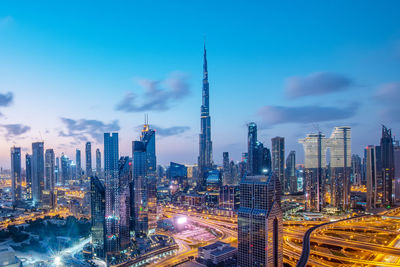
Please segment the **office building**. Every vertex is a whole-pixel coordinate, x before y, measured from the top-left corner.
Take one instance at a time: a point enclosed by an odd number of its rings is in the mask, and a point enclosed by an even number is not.
[[[111,256],[119,252],[119,246],[120,242],[119,237],[120,223],[119,190],[119,181],[118,177],[119,171],[119,152],[118,133],[104,133],[104,162],[105,180],[106,202],[106,247],[107,256]]]
[[[269,266],[283,266],[283,226],[281,205],[281,186],[277,175],[273,173],[268,176],[248,176],[241,181],[240,186],[240,206],[238,212],[238,262],[237,266],[242,267]]]
[[[76,179],[81,180],[82,178],[82,174],[81,157],[81,151],[78,149],[76,149],[76,158],[75,156],[76,162]]]
[[[35,205],[41,202],[42,192],[44,188],[44,143],[42,142],[35,142],[37,143],[32,143],[32,159],[31,163],[32,169],[32,192],[33,204]]]
[[[248,124],[248,150],[247,171],[247,175],[250,175],[257,174],[258,170],[256,156],[257,154],[255,150],[256,150],[257,140],[257,125],[253,122],[252,122]]]
[[[92,177],[92,159],[91,146],[91,142],[87,142],[85,146],[86,160],[86,177]]]
[[[103,177],[102,173],[101,160],[101,154],[100,149],[97,148],[96,151],[96,173],[97,177]]]
[[[28,154],[27,153],[25,158],[26,174],[26,199],[28,200],[32,200],[32,155]]]
[[[21,148],[19,147],[15,147],[15,146],[11,148],[11,175],[12,189],[11,187],[12,193],[12,201],[13,205],[15,205],[20,201],[22,200],[22,187],[21,166]]]
[[[131,164],[129,157],[122,157],[119,161],[119,190],[118,194],[119,204],[119,212],[120,216],[119,225],[120,229],[119,230],[119,249],[123,250],[128,248],[130,244],[130,206],[131,202],[130,197],[130,183],[132,179]]]
[[[44,189],[46,190],[51,191],[54,189],[55,185],[55,157],[54,150],[52,149],[46,149],[45,154],[45,178]]]
[[[362,162],[361,157],[355,154],[352,155],[351,164],[351,184],[357,187],[360,187],[362,184]]]
[[[305,196],[306,210],[320,212],[326,203],[326,189],[325,185],[326,173],[326,153],[327,147],[325,135],[319,132],[315,134],[309,134],[303,139],[299,139],[299,143],[303,144],[305,159],[304,169],[302,174],[303,176],[303,185]]]
[[[387,207],[391,207],[395,201],[393,201],[394,195],[393,187],[394,179],[394,153],[393,140],[391,130],[386,127],[387,126],[382,125],[382,136],[380,141],[381,153],[381,167],[383,187],[382,198],[382,204]]]
[[[91,228],[93,251],[95,256],[103,259],[105,256],[105,237],[106,239],[105,230],[105,189],[103,185],[100,180],[96,177],[90,177],[91,195]]]
[[[70,161],[68,157],[63,153],[62,154],[60,158],[61,164],[61,184],[64,185],[68,184],[71,176],[70,171]]]
[[[332,131],[331,137],[327,140],[330,153],[330,165],[331,185],[332,191],[331,195],[332,199],[332,205],[340,210],[348,210],[350,207],[350,187],[351,165],[351,128],[346,126],[340,127],[335,127],[333,133]]]
[[[296,155],[295,151],[290,151],[290,152],[286,160],[285,179],[285,180],[288,184],[288,191],[291,193],[296,193],[297,191],[297,185],[296,166]]]
[[[285,160],[285,146],[284,137],[276,137],[271,139],[272,145],[272,171],[277,175],[282,186],[283,192],[289,192],[289,182],[285,180],[284,170]]]

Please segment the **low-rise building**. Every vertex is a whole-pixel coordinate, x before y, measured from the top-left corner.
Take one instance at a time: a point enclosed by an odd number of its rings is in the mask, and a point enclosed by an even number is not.
[[[232,259],[237,253],[237,248],[233,247],[226,243],[219,241],[218,241],[214,243],[203,247],[199,247],[198,250],[198,257],[203,260],[207,261],[211,261],[214,264],[218,264],[223,262],[229,259]]]

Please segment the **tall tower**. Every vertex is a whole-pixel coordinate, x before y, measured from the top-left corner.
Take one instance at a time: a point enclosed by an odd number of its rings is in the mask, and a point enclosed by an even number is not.
[[[32,155],[28,154],[27,153],[25,157],[26,171],[26,198],[27,200],[31,200],[32,198]]]
[[[276,173],[282,186],[284,192],[288,192],[288,190],[289,186],[287,182],[284,178],[285,153],[285,146],[284,137],[276,137],[271,139],[272,143],[272,171]]]
[[[91,189],[91,229],[92,237],[93,251],[96,256],[100,258],[104,258],[105,254],[105,193],[105,189],[103,185],[100,180],[96,177],[91,177],[90,181]]]
[[[253,122],[251,122],[248,126],[248,148],[247,175],[253,175],[257,174],[257,170],[255,167],[255,149],[257,141],[257,125]]]
[[[11,168],[12,190],[12,201],[15,205],[18,201],[22,200],[22,189],[21,168],[21,148],[19,147],[15,147],[15,146],[11,148]]]
[[[119,233],[120,219],[119,196],[119,182],[118,175],[119,167],[118,163],[119,157],[118,133],[104,133],[104,164],[105,178],[106,208],[105,212],[106,224],[106,248],[107,256],[115,254],[119,251]]]
[[[208,75],[207,64],[206,49],[204,45],[204,53],[203,76],[202,94],[201,117],[201,132],[199,136],[199,156],[198,160],[199,176],[202,186],[205,186],[206,172],[212,168],[212,152],[211,129],[211,120],[209,112],[209,88]]]
[[[52,149],[46,149],[45,154],[45,176],[44,189],[47,190],[53,190],[55,185],[55,157],[54,150]]]
[[[92,175],[92,162],[91,147],[91,143],[89,142],[87,142],[85,147],[86,157],[86,177],[91,177]]]
[[[384,126],[382,126],[382,136],[380,141],[381,153],[382,174],[383,188],[383,195],[382,204],[388,206],[393,205],[393,198],[394,190],[393,192],[394,169],[394,153],[393,140],[391,130]]]
[[[102,177],[103,175],[102,176],[101,161],[101,154],[100,149],[97,148],[96,151],[96,173],[97,177]]]
[[[81,151],[78,149],[76,149],[76,178],[79,180],[81,180],[82,173],[81,160]]]
[[[44,143],[42,142],[34,142],[36,143],[32,143],[32,163],[31,161],[32,167],[32,195],[34,204],[36,204],[40,202],[42,197],[42,192],[44,188]]]

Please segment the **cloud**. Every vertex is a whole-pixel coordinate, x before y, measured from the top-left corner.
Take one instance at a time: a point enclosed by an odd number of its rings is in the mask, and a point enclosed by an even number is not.
[[[187,126],[176,126],[165,128],[154,126],[152,127],[156,130],[156,134],[162,137],[166,137],[170,136],[177,135],[181,134],[191,129]]]
[[[116,105],[115,109],[120,111],[131,112],[154,111],[164,111],[170,109],[173,103],[186,97],[190,92],[186,74],[176,73],[169,76],[166,80],[158,81],[154,81],[146,79],[141,79],[137,81],[144,89],[144,94],[140,96],[132,92],[128,92],[122,100]]]
[[[14,20],[13,17],[9,16],[4,17],[0,18],[0,29],[8,26],[12,24]]]
[[[66,132],[62,131],[63,130],[59,131],[59,136],[66,137],[72,137],[77,139],[80,141],[88,141],[90,138],[95,140],[96,142],[101,143],[103,140],[104,133],[107,132],[119,131],[120,129],[118,121],[116,120],[108,124],[102,122],[98,120],[89,120],[85,119],[75,120],[68,118],[60,118],[66,128]]]
[[[324,107],[316,105],[312,106],[287,107],[283,106],[264,106],[258,110],[258,114],[262,119],[264,125],[267,126],[285,123],[308,123],[339,120],[350,118],[355,115],[359,105],[357,104],[352,104],[348,106],[343,108],[335,107]]]
[[[372,98],[382,106],[378,113],[382,121],[386,123],[396,122],[400,122],[400,109],[399,105],[400,99],[400,82],[392,82],[388,83],[379,86]]]
[[[5,131],[5,136],[7,140],[10,140],[12,138],[17,137],[24,134],[30,130],[31,128],[28,126],[20,124],[3,124],[5,125],[0,125],[0,127],[4,129]]]
[[[397,106],[399,104],[400,98],[400,82],[391,82],[393,83],[388,83],[384,84],[379,87],[374,95],[374,98],[379,102],[383,104],[387,104],[391,105],[392,104]]]
[[[286,87],[285,89],[287,97],[293,99],[308,96],[324,95],[347,90],[354,82],[349,77],[339,74],[327,72],[317,72],[309,75],[305,77],[300,77],[296,76],[288,78],[286,82]]]
[[[13,93],[9,92],[5,93],[0,93],[0,107],[5,107],[9,106],[12,103],[13,99]]]

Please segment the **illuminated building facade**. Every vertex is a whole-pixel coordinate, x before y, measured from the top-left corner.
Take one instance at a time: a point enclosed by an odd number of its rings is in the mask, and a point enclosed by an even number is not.
[[[105,257],[105,237],[106,239],[105,230],[105,189],[103,185],[100,180],[96,177],[90,177],[91,195],[91,229],[92,239],[93,251],[96,257],[103,258]]]
[[[54,150],[52,149],[46,149],[45,154],[45,178],[44,189],[50,191],[52,191],[54,189],[55,183],[55,157]]]
[[[105,221],[106,229],[106,253],[108,257],[119,252],[120,211],[119,203],[119,181],[118,177],[119,167],[119,152],[118,133],[104,133],[104,161],[106,205],[105,213],[106,223]]]
[[[272,172],[273,172],[277,175],[282,186],[282,188],[284,192],[288,192],[289,187],[289,183],[285,179],[285,168],[284,170],[285,164],[285,142],[284,137],[276,137],[271,139],[272,145]]]
[[[206,49],[204,46],[204,53],[203,76],[202,94],[201,117],[201,131],[199,135],[199,154],[198,163],[200,183],[204,188],[206,180],[206,175],[208,170],[212,169],[212,152],[211,129],[211,123],[209,101],[209,88],[208,73],[207,64]]]
[[[91,177],[92,175],[92,161],[91,146],[91,142],[87,142],[85,146],[86,164],[86,177]]]
[[[27,200],[31,200],[32,198],[32,157],[30,154],[26,154],[25,156],[26,176],[26,198]]]
[[[383,197],[382,201],[384,205],[389,207],[393,205],[394,193],[393,189],[394,177],[394,153],[393,140],[391,130],[386,127],[382,124],[382,136],[380,141],[381,153],[382,180],[383,184]]]
[[[238,212],[238,262],[237,266],[242,267],[267,266],[283,266],[283,226],[281,205],[281,186],[277,175],[273,173],[268,176],[249,176],[243,179],[240,184],[240,206]]]
[[[133,224],[136,236],[146,236],[148,233],[148,225],[147,186],[148,184],[146,178],[146,157],[145,144],[140,141],[133,141],[132,145],[133,155],[133,186],[134,196],[132,205],[133,211],[132,210]]]
[[[303,180],[305,195],[306,209],[313,211],[321,211],[325,205],[326,201],[325,193],[326,194],[325,180],[326,176],[326,139],[324,134],[320,133],[314,134],[308,134],[304,139],[299,139],[299,143],[303,144],[305,159],[305,163],[303,173]]]
[[[346,126],[339,127],[335,127],[331,135],[327,142],[330,152],[330,164],[331,186],[332,205],[338,209],[343,210],[348,210],[350,207],[350,187],[351,165],[351,128]]]
[[[132,179],[132,175],[130,165],[131,167],[131,162],[129,157],[121,157],[119,161],[119,191],[118,195],[119,199],[119,212],[120,216],[119,225],[120,226],[119,233],[119,240],[120,242],[119,247],[121,251],[128,248],[130,244],[130,206],[131,202],[130,197],[130,183]]]
[[[12,201],[13,205],[22,200],[22,187],[21,166],[21,148],[19,147],[15,147],[15,146],[11,148],[11,172],[12,194]]]
[[[36,143],[32,143],[32,159],[31,163],[32,169],[32,195],[33,201],[35,205],[41,202],[42,192],[44,188],[44,143],[42,142],[34,142]]]

